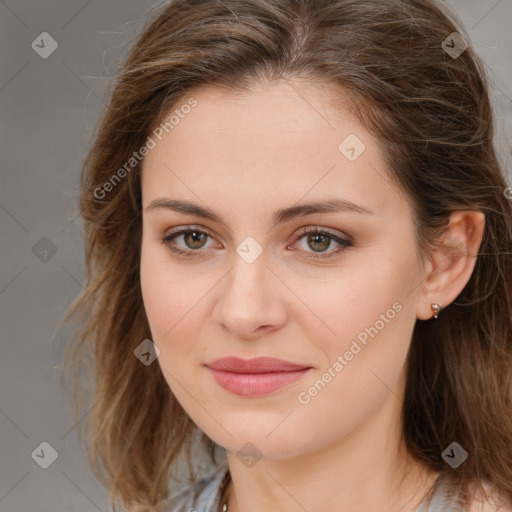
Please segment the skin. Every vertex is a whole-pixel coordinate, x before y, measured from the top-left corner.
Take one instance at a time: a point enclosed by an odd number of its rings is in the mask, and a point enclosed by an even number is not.
[[[344,111],[334,107],[327,90],[310,84],[282,81],[242,94],[211,87],[194,90],[197,106],[168,133],[144,159],[142,179],[143,235],[141,258],[141,288],[153,339],[161,351],[158,362],[174,395],[198,427],[225,450],[233,482],[228,490],[230,512],[272,510],[283,512],[338,510],[412,511],[422,499],[436,475],[406,454],[401,435],[401,411],[405,385],[406,358],[415,322],[432,318],[431,303],[449,304],[461,292],[471,275],[484,230],[484,216],[479,212],[455,212],[444,238],[452,250],[441,244],[429,257],[421,257],[416,248],[411,207],[403,194],[391,185],[378,141]],[[243,358],[270,356],[314,367],[299,381],[265,396],[239,397],[220,387],[204,364],[229,354]],[[374,324],[397,302],[403,307],[307,404],[299,403],[298,394],[308,390],[350,347],[357,335]],[[291,219],[271,228],[271,214],[279,208],[340,197],[363,206],[374,213],[342,212],[318,213]],[[219,213],[227,225],[163,208],[146,209],[152,201],[166,197],[191,201]],[[193,227],[211,235],[195,243],[183,234],[174,239],[175,246],[194,255],[189,258],[173,254],[162,240],[174,228]],[[322,228],[354,243],[337,254],[340,243],[297,236],[305,226]],[[337,147],[350,134],[355,134],[367,147],[355,161],[349,161]],[[262,253],[250,264],[237,254],[236,247],[250,235],[262,247]],[[236,454],[248,441],[257,448],[256,464],[248,466]],[[316,254],[332,254],[323,261],[307,257]]]

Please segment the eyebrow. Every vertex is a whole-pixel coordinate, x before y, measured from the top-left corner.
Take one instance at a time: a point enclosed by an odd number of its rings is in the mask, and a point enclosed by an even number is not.
[[[334,199],[330,200],[303,204],[275,210],[271,216],[272,228],[281,223],[287,222],[292,219],[318,213],[328,213],[351,212],[367,215],[372,215],[375,213],[364,206],[344,199]],[[210,220],[220,224],[227,228],[227,225],[222,216],[209,208],[189,201],[166,198],[157,198],[151,202],[144,210],[149,211],[160,209],[165,209]]]

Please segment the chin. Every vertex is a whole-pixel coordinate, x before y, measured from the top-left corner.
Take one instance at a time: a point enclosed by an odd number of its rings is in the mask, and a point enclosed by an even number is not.
[[[245,458],[272,460],[280,460],[300,455],[304,452],[308,445],[303,438],[295,435],[289,435],[283,431],[280,436],[275,433],[268,435],[276,425],[269,429],[267,426],[253,425],[252,428],[244,429],[228,429],[232,436],[223,431],[220,434],[218,430],[211,435],[207,431],[207,435],[217,444],[229,452],[235,453],[243,462]]]

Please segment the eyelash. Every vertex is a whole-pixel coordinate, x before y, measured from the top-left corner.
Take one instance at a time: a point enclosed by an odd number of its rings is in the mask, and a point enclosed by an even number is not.
[[[316,228],[305,228],[297,237],[293,243],[295,243],[308,235],[320,234],[328,237],[341,245],[342,246],[326,255],[322,254],[314,254],[308,253],[307,258],[319,260],[324,260],[335,256],[344,251],[348,248],[354,246],[353,242],[339,237],[323,229],[314,227]],[[184,234],[194,232],[211,236],[208,232],[190,227],[189,228],[180,230],[170,234],[162,239],[162,241],[168,248],[172,252],[181,256],[188,257],[193,257],[205,250],[190,250],[193,252],[183,251],[172,244],[172,240],[177,237]]]

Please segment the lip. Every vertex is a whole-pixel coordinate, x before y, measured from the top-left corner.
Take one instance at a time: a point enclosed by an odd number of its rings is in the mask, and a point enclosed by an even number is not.
[[[228,357],[217,359],[207,364],[210,369],[228,372],[251,374],[257,374],[275,372],[288,372],[311,368],[307,365],[299,364],[280,359],[268,357],[259,357],[247,360],[232,356]]]
[[[206,365],[219,385],[228,391],[240,396],[261,396],[272,392],[296,382],[313,367],[305,365],[294,363],[280,359],[265,357],[260,357],[248,360],[235,357],[227,357],[212,361]]]

